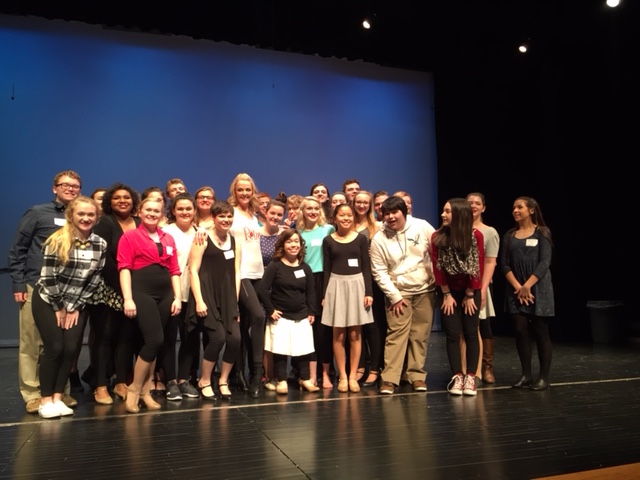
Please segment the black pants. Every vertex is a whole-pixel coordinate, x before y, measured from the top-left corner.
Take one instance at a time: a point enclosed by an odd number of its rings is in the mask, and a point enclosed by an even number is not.
[[[39,375],[41,396],[49,397],[56,393],[63,394],[70,374],[71,365],[80,345],[86,319],[86,312],[80,312],[78,319],[78,324],[67,330],[58,326],[55,312],[52,306],[44,301],[36,288],[33,292],[32,305],[32,311],[35,323],[40,333],[43,343],[43,354],[40,360]]]

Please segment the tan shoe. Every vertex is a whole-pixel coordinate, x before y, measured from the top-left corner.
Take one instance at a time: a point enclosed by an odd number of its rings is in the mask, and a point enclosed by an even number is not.
[[[276,387],[276,390],[277,394],[281,394],[284,395],[288,394],[288,387],[287,382],[288,381],[284,380],[283,381],[279,381]]]
[[[125,383],[118,383],[114,386],[113,390],[116,395],[123,400],[125,400],[127,395],[127,387]]]
[[[104,405],[113,405],[113,398],[109,395],[108,390],[106,386],[102,386],[97,388],[94,392],[94,398],[96,403]]]
[[[41,401],[40,398],[36,398],[30,400],[26,402],[26,409],[27,413],[38,413],[39,406]]]
[[[67,407],[72,408],[76,407],[78,405],[78,401],[74,398],[69,395],[65,394],[63,394],[62,399],[62,401]]]

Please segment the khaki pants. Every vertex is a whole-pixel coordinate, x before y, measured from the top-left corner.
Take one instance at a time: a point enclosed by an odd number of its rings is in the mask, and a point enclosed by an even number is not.
[[[43,343],[38,329],[36,326],[32,312],[32,302],[33,288],[27,284],[27,301],[19,307],[19,347],[18,368],[19,384],[20,392],[25,403],[31,400],[40,398],[39,365],[40,356],[43,351]]]
[[[404,297],[408,305],[400,316],[396,316],[393,312],[387,309],[387,320],[388,326],[384,352],[385,365],[381,376],[383,381],[390,382],[399,385],[402,373],[405,356],[407,360],[406,367],[406,377],[410,383],[420,380],[425,381],[426,375],[425,365],[427,353],[427,346],[432,326],[436,298],[434,293],[426,293],[417,295]]]

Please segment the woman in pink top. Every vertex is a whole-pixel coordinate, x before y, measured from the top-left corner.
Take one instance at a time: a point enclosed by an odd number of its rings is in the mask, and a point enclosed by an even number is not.
[[[131,319],[136,319],[143,338],[143,344],[135,363],[133,381],[128,387],[125,407],[128,412],[135,413],[139,411],[139,400],[143,401],[149,410],[159,409],[160,405],[154,400],[150,393],[157,355],[164,343],[164,328],[170,316],[180,314],[181,307],[180,269],[178,263],[175,241],[171,235],[165,233],[158,227],[158,223],[163,217],[163,203],[148,197],[141,202],[139,212],[141,223],[137,229],[125,232],[118,245],[117,259],[123,298],[124,315]]]

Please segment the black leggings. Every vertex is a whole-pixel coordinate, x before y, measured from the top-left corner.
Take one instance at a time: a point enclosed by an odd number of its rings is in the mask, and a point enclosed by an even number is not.
[[[256,293],[257,285],[260,279],[242,279],[240,287],[239,300],[240,322],[240,331],[242,351],[237,361],[238,367],[243,373],[245,369],[245,358],[248,363],[252,375],[262,375],[262,360],[264,349],[265,325],[265,313]]]
[[[367,354],[370,362],[370,371],[381,372],[384,361],[384,347],[386,338],[387,324],[385,302],[385,296],[377,284],[373,281],[373,301],[372,310],[374,322],[364,325],[362,329],[363,345],[363,350],[360,362],[361,367],[365,367],[365,358]]]
[[[44,301],[37,289],[33,289],[32,310],[35,323],[40,333],[43,343],[43,353],[41,357],[39,371],[41,397],[49,397],[56,393],[63,393],[70,374],[71,365],[79,346],[83,334],[86,317],[86,312],[80,312],[77,325],[69,329],[64,329],[58,326],[55,312],[52,306]]]
[[[456,302],[452,315],[442,315],[442,319],[446,334],[446,349],[452,372],[455,374],[462,372],[462,368],[460,344],[460,336],[463,332],[466,344],[467,372],[471,373],[476,372],[479,353],[478,331],[479,317],[479,312],[477,309],[471,317],[464,313],[464,308],[462,302],[465,296],[465,290],[457,291],[452,290],[451,293]],[[474,290],[474,300],[477,306],[480,306],[481,296],[480,290]]]
[[[548,382],[552,358],[552,353],[553,349],[549,333],[549,322],[548,317],[542,317],[530,316],[523,314],[511,314],[514,324],[517,349],[521,364],[522,370],[522,374],[528,378],[532,378],[532,341],[534,337],[537,347],[540,366],[540,378]]]
[[[300,380],[310,380],[310,360],[311,354],[307,354],[300,356],[292,356],[291,360],[294,364],[294,359],[300,374]],[[287,380],[287,374],[286,369],[288,355],[273,354],[274,364],[274,371],[278,382]]]
[[[174,297],[172,288],[170,275],[167,269],[156,264],[137,270],[131,271],[133,299],[136,305],[138,326],[143,338],[143,345],[138,354],[141,359],[149,363],[155,360],[164,343],[164,329],[169,318]]]

